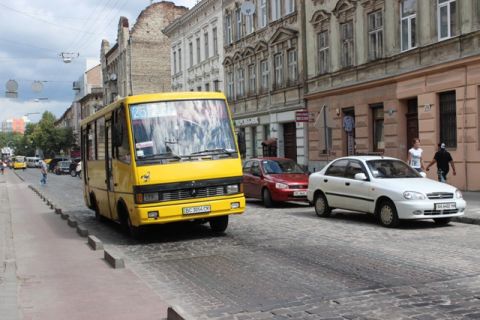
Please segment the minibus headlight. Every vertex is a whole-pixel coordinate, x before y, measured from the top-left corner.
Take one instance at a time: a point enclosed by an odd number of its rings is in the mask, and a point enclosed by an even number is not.
[[[238,184],[234,184],[236,185],[227,185],[226,192],[227,190],[227,194],[232,194],[239,193],[239,188]]]
[[[159,194],[157,193],[144,193],[143,196],[143,201],[146,202],[154,202],[159,200]]]

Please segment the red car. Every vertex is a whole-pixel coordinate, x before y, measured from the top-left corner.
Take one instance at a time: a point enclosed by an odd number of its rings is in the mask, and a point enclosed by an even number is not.
[[[262,199],[266,207],[272,207],[275,202],[294,201],[307,201],[308,175],[297,163],[290,159],[280,158],[258,158],[245,161],[243,168],[243,185],[246,198],[253,198]]]

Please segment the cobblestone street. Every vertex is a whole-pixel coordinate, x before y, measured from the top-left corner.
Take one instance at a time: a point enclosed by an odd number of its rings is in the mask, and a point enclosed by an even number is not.
[[[303,204],[284,204],[268,210],[259,202],[249,201],[244,215],[230,217],[230,224],[224,236],[214,236],[208,226],[193,223],[159,226],[147,230],[146,241],[138,242],[126,236],[116,224],[96,221],[93,212],[86,208],[83,201],[82,181],[77,178],[49,174],[47,186],[39,186],[39,170],[30,169],[17,173],[87,228],[91,233],[125,257],[127,266],[135,272],[167,302],[179,306],[198,319],[451,319],[480,319],[480,226],[457,223],[441,227],[430,221],[404,222],[399,229],[382,228],[372,216],[346,212],[336,212],[331,218],[323,219],[316,216],[313,208]]]

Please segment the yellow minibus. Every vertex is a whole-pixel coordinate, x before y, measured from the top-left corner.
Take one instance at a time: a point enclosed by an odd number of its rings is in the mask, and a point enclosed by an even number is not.
[[[26,159],[25,156],[15,156],[13,162],[12,168],[15,169],[21,169],[25,170],[27,167],[26,163]]]
[[[84,195],[86,203],[95,213],[98,219],[107,218],[120,223],[135,237],[141,235],[141,226],[191,220],[208,221],[213,232],[223,232],[227,229],[229,214],[242,214],[246,206],[242,183],[242,166],[229,109],[224,94],[215,92],[171,92],[130,96],[117,101],[81,121],[82,155],[84,175]]]

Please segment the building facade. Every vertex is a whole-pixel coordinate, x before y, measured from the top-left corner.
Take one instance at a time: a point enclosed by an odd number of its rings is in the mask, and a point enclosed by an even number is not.
[[[203,0],[196,5],[185,14],[168,26],[163,30],[164,34],[168,36],[171,42],[171,53],[170,57],[171,73],[171,87],[172,91],[222,91],[224,84],[223,61],[224,53],[223,55],[222,0]]]
[[[170,63],[170,42],[167,36],[162,33],[163,29],[187,11],[185,7],[177,6],[172,2],[162,1],[150,5],[140,13],[134,26],[130,30],[128,18],[123,17],[119,18],[117,41],[112,47],[107,40],[102,40],[101,53],[102,76],[104,83],[104,101],[107,105],[120,97],[145,93],[151,93],[165,91],[170,91],[171,86]]]
[[[23,134],[25,132],[26,126],[31,121],[25,116],[24,116],[20,118],[15,118],[9,119],[2,121],[1,126],[1,131],[7,133],[19,133]]]
[[[309,124],[309,167],[318,170],[330,159],[351,154],[376,152],[405,159],[414,137],[420,137],[424,161],[427,165],[433,157],[438,143],[444,142],[455,161],[457,176],[450,175],[448,182],[464,190],[480,190],[480,161],[479,127],[480,61],[480,1],[476,0],[381,0],[314,0],[306,2],[307,57],[308,75],[306,100],[308,109],[313,119]],[[429,174],[432,179],[437,177],[433,169]]]
[[[262,146],[271,141],[276,141],[275,155],[293,159],[303,165],[307,165],[306,150],[307,142],[306,138],[307,126],[302,122],[295,122],[296,111],[305,109],[304,96],[304,48],[306,34],[302,31],[305,12],[303,9],[305,1],[285,0],[261,0],[251,1],[255,9],[252,15],[242,13],[242,1],[223,0],[224,44],[225,58],[223,62],[225,77],[225,91],[234,115],[235,125],[239,133],[239,141],[244,144],[247,158],[263,155]]]

